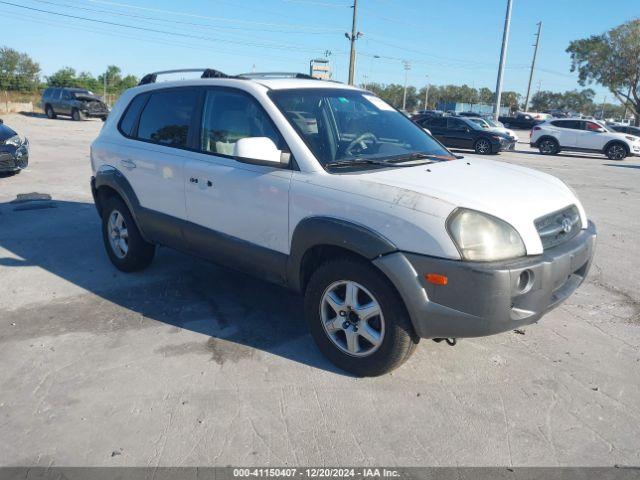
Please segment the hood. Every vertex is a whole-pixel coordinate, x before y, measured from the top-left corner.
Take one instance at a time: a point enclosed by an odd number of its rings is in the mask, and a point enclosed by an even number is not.
[[[101,103],[105,103],[104,102],[101,97],[100,97],[96,95],[86,94],[81,93],[79,94],[75,94],[75,98],[79,100],[86,101],[97,101]]]
[[[529,254],[542,254],[542,246],[533,222],[538,218],[573,204],[579,208],[584,228],[587,223],[584,211],[579,201],[573,193],[562,181],[548,174],[506,163],[481,159],[470,156],[463,159],[436,163],[416,167],[388,169],[373,171],[364,177],[367,181],[416,192],[450,204],[450,212],[458,206],[491,214],[509,223],[520,233]]]
[[[493,132],[505,134],[513,138],[518,138],[518,137],[514,131],[506,128],[500,127],[493,127],[488,129],[488,130]]]
[[[8,139],[16,135],[18,134],[9,127],[2,123],[0,123],[0,143],[2,143]]]

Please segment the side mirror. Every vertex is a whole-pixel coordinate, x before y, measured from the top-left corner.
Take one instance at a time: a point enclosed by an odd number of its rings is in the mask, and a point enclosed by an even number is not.
[[[290,154],[284,153],[276,147],[275,143],[270,138],[264,137],[247,137],[239,140],[234,144],[233,156],[239,161],[244,163],[268,166],[279,167],[288,166]]]

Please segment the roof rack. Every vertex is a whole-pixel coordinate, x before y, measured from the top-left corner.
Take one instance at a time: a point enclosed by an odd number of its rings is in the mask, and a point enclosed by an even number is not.
[[[253,72],[249,73],[243,73],[238,75],[237,77],[251,79],[279,79],[283,78],[304,79],[308,79],[319,80],[319,79],[310,75],[302,73],[294,72]]]
[[[237,76],[228,75],[220,71],[214,69],[206,68],[193,68],[189,69],[179,69],[173,70],[159,71],[147,74],[143,76],[138,85],[143,85],[148,84],[155,83],[158,75],[192,72],[202,72],[201,78],[241,78]]]

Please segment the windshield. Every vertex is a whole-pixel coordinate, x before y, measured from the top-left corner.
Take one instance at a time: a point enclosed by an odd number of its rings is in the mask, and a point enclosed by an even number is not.
[[[483,128],[489,128],[490,124],[489,126],[488,122],[481,118],[475,117],[471,117],[470,120]]]
[[[504,128],[504,125],[500,122],[489,118],[485,118],[484,121],[488,123],[490,126],[496,128],[494,127]]]
[[[422,129],[392,107],[377,97],[358,91],[335,89],[316,89],[274,90],[268,93],[322,165],[352,162],[359,164],[369,162],[404,158],[418,154],[424,154],[437,159],[449,160],[455,157]]]

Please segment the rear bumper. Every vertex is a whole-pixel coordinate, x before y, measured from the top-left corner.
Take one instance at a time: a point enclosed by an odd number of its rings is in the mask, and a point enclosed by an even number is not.
[[[571,240],[540,255],[507,261],[486,263],[449,260],[408,253],[396,252],[373,261],[393,282],[404,300],[416,333],[422,338],[456,338],[485,336],[510,330],[536,322],[546,313],[568,298],[583,282],[589,270],[595,249],[596,233],[595,225],[589,221],[589,226]],[[424,277],[428,272],[448,276],[447,286],[438,286],[427,283]],[[522,283],[522,279],[529,277],[530,281]]]

